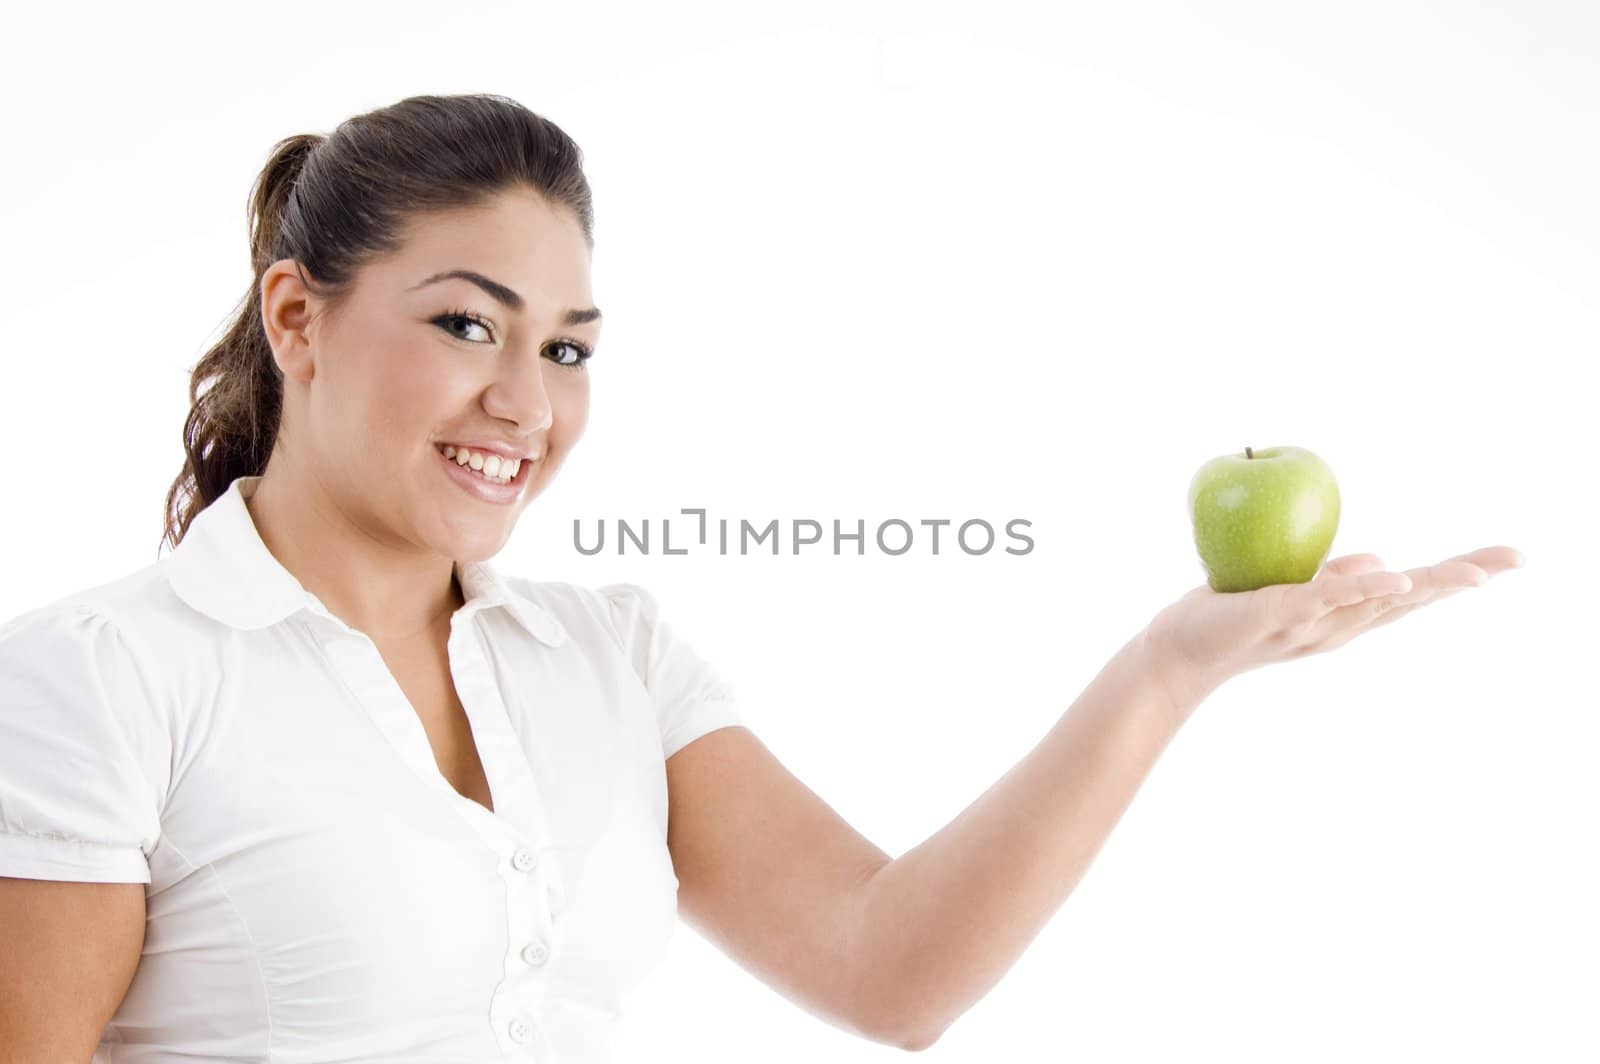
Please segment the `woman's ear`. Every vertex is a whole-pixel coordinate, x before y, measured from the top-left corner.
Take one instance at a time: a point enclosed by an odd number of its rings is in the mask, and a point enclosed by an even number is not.
[[[281,259],[264,270],[260,285],[262,324],[277,365],[287,379],[309,381],[314,374],[314,363],[308,328],[313,320],[311,304],[312,296],[298,274],[298,264],[292,259]]]

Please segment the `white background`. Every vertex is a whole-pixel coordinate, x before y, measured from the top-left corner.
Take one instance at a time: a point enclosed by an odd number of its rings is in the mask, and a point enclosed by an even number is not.
[[[1596,842],[1594,383],[1600,273],[1600,18],[1591,4],[1362,2],[1335,4],[357,4],[37,6],[10,17],[5,57],[3,500],[1,613],[7,616],[154,561],[166,489],[179,470],[188,374],[250,282],[243,205],[272,142],[417,93],[498,91],[553,119],[583,147],[597,211],[594,294],[605,314],[588,435],[498,558],[507,570],[540,579],[644,582],[668,618],[738,686],[750,725],[794,772],[886,852],[902,854],[948,822],[1033,747],[1130,633],[1203,578],[1190,539],[1184,489],[1203,461],[1247,446],[1303,445],[1332,465],[1345,503],[1333,554],[1375,551],[1398,570],[1500,542],[1524,551],[1527,565],[1317,657],[1247,673],[1212,695],[1169,747],[1080,885],[1004,979],[923,1056],[930,1061],[1591,1061],[1600,1058]],[[624,1028],[624,1059],[805,1062],[899,1059],[798,1009],[681,925]],[[1032,553],[762,556],[579,556],[573,520],[666,518],[695,505],[732,520],[1029,519]]]

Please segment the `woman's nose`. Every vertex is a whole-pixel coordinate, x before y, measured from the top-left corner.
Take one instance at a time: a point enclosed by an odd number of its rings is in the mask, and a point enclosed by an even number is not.
[[[484,397],[484,408],[495,417],[515,422],[523,433],[530,434],[548,429],[554,413],[544,378],[543,360],[536,355],[531,358],[510,358],[505,360],[505,371],[489,388]]]

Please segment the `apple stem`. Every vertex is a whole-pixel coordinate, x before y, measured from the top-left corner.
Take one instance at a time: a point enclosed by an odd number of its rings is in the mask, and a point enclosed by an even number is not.
[[[1253,459],[1253,453],[1250,447],[1247,445],[1245,449],[1245,452],[1247,459]]]

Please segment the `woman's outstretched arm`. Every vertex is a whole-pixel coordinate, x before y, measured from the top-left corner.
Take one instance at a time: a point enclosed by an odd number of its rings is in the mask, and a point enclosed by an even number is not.
[[[1180,704],[1168,693],[1146,629],[1120,649],[1034,749],[943,829],[877,871],[866,887],[858,961],[867,968],[859,984],[874,1000],[862,1004],[868,1014],[886,1017],[887,1028],[918,1033],[907,1048],[923,1049],[998,982],[1074,889],[1159,756],[1200,698]]]
[[[880,866],[862,885],[855,953],[861,1008],[884,1029],[905,1032],[901,1045],[923,1049],[996,984],[1073,890],[1166,746],[1199,704],[1227,679],[1254,668],[1336,648],[1362,633],[1523,564],[1519,550],[1490,546],[1403,573],[1388,572],[1375,554],[1349,555],[1329,562],[1313,581],[1221,594],[1202,584],[1169,606],[1119,650],[1034,749],[944,828],[910,851]]]

